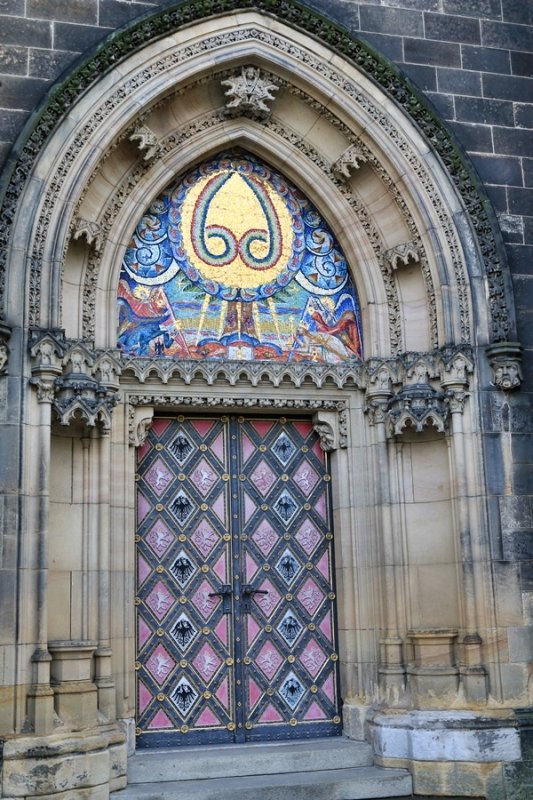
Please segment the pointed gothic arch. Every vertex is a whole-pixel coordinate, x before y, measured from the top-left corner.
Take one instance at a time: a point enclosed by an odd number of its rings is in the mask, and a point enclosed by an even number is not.
[[[54,679],[61,684],[59,665],[69,651],[88,662],[86,694],[97,693],[99,711],[116,736],[115,719],[132,729],[134,644],[128,609],[133,603],[133,448],[143,444],[154,413],[216,410],[300,413],[312,418],[324,449],[331,451],[341,627],[340,654],[346,733],[361,738],[367,711],[380,702],[389,707],[507,705],[502,692],[489,699],[486,676],[497,667],[487,663],[483,634],[496,627],[492,609],[484,607],[489,556],[484,530],[487,511],[485,489],[472,497],[472,486],[485,485],[477,434],[480,416],[478,394],[489,382],[478,348],[498,344],[500,354],[516,356],[513,306],[498,234],[468,163],[436,117],[393,68],[369,50],[306,9],[288,3],[282,20],[272,4],[230,3],[213,16],[195,2],[147,18],[104,45],[56,90],[13,154],[13,167],[1,218],[6,241],[1,275],[6,320],[22,343],[12,370],[37,388],[19,412],[27,431],[23,446],[28,457],[37,439],[44,470],[29,469],[26,490],[41,502],[36,542],[29,545],[29,561],[40,577],[24,601],[36,607],[35,621],[25,619],[24,641],[35,643],[33,658],[20,658],[17,695],[14,716],[19,731],[28,717],[36,735],[49,736],[57,713],[68,727],[71,708],[50,690],[50,652]],[[137,221],[150,203],[174,178],[222,151],[236,147],[251,153],[284,175],[317,206],[341,244],[360,296],[366,362],[361,365],[206,363],[120,356],[116,349],[116,293],[122,260]],[[48,549],[60,560],[63,503],[49,493],[49,473],[56,487],[74,464],[83,476],[81,495],[67,502],[79,514],[81,565],[49,566],[42,554]],[[435,562],[420,568],[416,547],[426,498],[408,494],[430,459],[441,480]],[[64,602],[62,582],[80,572],[81,602],[66,625],[52,613]],[[81,727],[91,731],[96,723],[96,709],[88,701]],[[435,648],[444,660],[436,680],[431,661]],[[374,724],[378,750],[387,717]],[[21,531],[35,512],[30,503],[24,512]],[[238,89],[250,68],[254,85]]]

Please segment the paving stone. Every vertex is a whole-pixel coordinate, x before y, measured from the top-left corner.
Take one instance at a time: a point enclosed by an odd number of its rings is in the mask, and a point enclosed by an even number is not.
[[[439,65],[449,67],[459,67],[461,61],[460,50],[460,46],[455,43],[429,41],[407,38],[404,42],[404,51],[405,61],[410,62],[431,65]]]
[[[514,124],[514,113],[513,104],[509,101],[491,99],[456,96],[455,101],[456,114],[458,121],[473,122],[478,122],[484,124],[508,125],[512,127]]]
[[[515,157],[499,156],[495,155],[473,155],[472,159],[481,178],[488,183],[504,185],[519,186],[522,184],[522,172],[521,163],[519,159]],[[460,98],[456,98],[456,110],[457,108],[457,100]]]
[[[366,30],[407,36],[424,36],[424,25],[422,13],[415,11],[386,8],[375,6],[365,6],[360,8],[360,24],[362,32]]]
[[[510,22],[519,23],[527,25],[533,25],[533,5],[527,0],[502,0],[502,5],[503,19]]]
[[[487,126],[482,126],[464,123],[454,122],[452,127],[462,145],[468,150],[474,152],[493,152],[491,128]]]
[[[0,74],[25,75],[28,69],[28,49],[24,47],[9,45],[0,45]]]
[[[23,46],[32,47],[30,46],[49,48],[52,46],[52,29],[51,24],[47,21],[29,20],[16,17],[6,16],[0,17],[0,43],[7,44],[18,44]]]
[[[54,26],[55,33],[54,38],[55,49],[76,52],[82,52],[92,47],[96,44],[104,39],[112,30],[112,28],[98,27],[61,22],[57,22]]]
[[[98,0],[27,0],[26,16],[29,17],[89,24],[98,24]]]
[[[461,45],[462,63],[463,69],[484,71],[494,73],[508,74],[510,71],[510,55],[509,50]]]
[[[516,101],[531,102],[533,95],[533,79],[525,77],[511,76],[503,76],[491,74],[486,74],[482,75],[483,91],[484,97],[503,98],[509,100]]]
[[[437,79],[439,91],[462,95],[477,96],[481,95],[481,74],[474,72],[466,71],[459,69],[437,68]]]
[[[481,40],[480,35],[480,25],[479,20],[457,16],[448,16],[440,14],[424,13],[425,33],[426,39],[433,39],[451,42],[457,42],[473,44],[479,44]]]
[[[443,0],[443,8],[445,12],[463,14],[471,16],[476,16],[501,19],[501,0]]]
[[[481,21],[481,40],[484,45],[492,47],[507,48],[529,52],[533,51],[533,38],[530,30],[522,25],[507,23],[503,23],[492,21]]]

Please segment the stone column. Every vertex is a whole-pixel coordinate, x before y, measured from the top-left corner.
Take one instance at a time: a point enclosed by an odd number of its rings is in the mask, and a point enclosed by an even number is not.
[[[35,566],[37,579],[35,616],[37,635],[36,648],[32,657],[33,667],[33,684],[28,693],[28,714],[36,734],[47,734],[54,729],[54,693],[50,683],[51,656],[48,647],[48,539],[50,462],[52,406],[55,394],[54,382],[60,371],[59,365],[55,363],[53,348],[46,343],[41,348],[41,363],[33,372],[32,384],[36,390],[39,411],[36,460],[37,470],[37,502],[38,506],[36,538],[37,545]]]
[[[388,415],[387,411],[388,403],[392,395],[390,376],[387,370],[383,368],[378,375],[375,384],[367,390],[367,408],[375,431],[376,453],[374,457],[376,500],[379,510],[381,529],[381,570],[383,578],[383,613],[384,633],[380,641],[380,664],[378,672],[382,697],[390,704],[395,704],[403,693],[405,686],[405,669],[403,661],[403,642],[399,632],[398,607],[398,594],[392,512],[391,471],[387,430]]]
[[[477,704],[487,702],[487,675],[482,663],[481,645],[482,641],[478,631],[479,621],[477,617],[476,581],[472,539],[468,474],[468,459],[472,458],[472,454],[468,452],[464,424],[464,408],[467,397],[465,372],[459,360],[459,368],[452,368],[442,383],[448,392],[451,417],[451,473],[456,516],[458,529],[457,534],[462,573],[462,595],[463,631],[460,641],[460,675],[466,699]]]

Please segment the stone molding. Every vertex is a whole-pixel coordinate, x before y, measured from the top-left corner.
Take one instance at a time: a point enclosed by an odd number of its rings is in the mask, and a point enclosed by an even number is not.
[[[72,234],[73,240],[77,240],[84,239],[89,247],[93,248],[96,253],[100,253],[103,244],[102,229],[101,225],[97,222],[78,217],[73,223]]]
[[[349,181],[352,176],[352,173],[358,170],[362,164],[367,162],[368,158],[361,143],[354,143],[344,151],[340,157],[331,165],[331,170],[334,175],[341,180],[345,181]]]
[[[161,151],[161,146],[158,138],[154,132],[145,124],[139,120],[129,133],[128,140],[134,143],[141,154],[143,162],[149,162],[156,159],[159,155]]]
[[[399,245],[386,251],[385,257],[392,270],[395,270],[402,265],[407,267],[409,260],[419,263],[420,261],[419,244],[415,241],[410,241]]]
[[[295,25],[328,43],[339,53],[349,59],[379,84],[404,110],[416,123],[437,150],[463,198],[474,224],[484,259],[489,288],[489,300],[492,312],[492,336],[494,341],[506,340],[512,327],[506,302],[507,296],[503,273],[506,259],[494,233],[493,220],[489,218],[472,171],[444,127],[425,103],[391,68],[387,66],[362,42],[355,41],[328,21],[315,15],[311,10],[285,4],[283,14],[286,23]],[[211,11],[204,3],[195,0],[187,5],[157,13],[148,19],[133,25],[121,36],[115,38],[94,57],[85,63],[54,95],[53,101],[44,108],[25,144],[15,165],[4,198],[4,207],[0,217],[0,234],[7,243],[15,214],[20,193],[31,171],[35,159],[58,121],[80,94],[88,89],[111,64],[166,33],[205,17]],[[261,0],[259,5],[248,0],[235,0],[239,8],[253,8],[276,14],[280,12],[276,0]],[[40,280],[37,274],[32,287],[33,299],[36,300],[40,290]],[[5,259],[0,266],[0,284],[4,283],[6,264]]]

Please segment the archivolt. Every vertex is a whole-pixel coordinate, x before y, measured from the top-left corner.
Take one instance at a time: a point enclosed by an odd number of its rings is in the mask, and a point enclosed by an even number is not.
[[[438,345],[434,282],[451,288],[457,297],[456,309],[442,312],[441,343],[470,340],[468,279],[463,266],[463,254],[450,213],[462,218],[462,239],[471,242],[467,228],[467,217],[449,178],[411,121],[381,91],[347,61],[331,66],[332,51],[274,20],[252,13],[238,17],[219,18],[197,34],[193,26],[153,45],[145,22],[137,28],[137,41],[144,36],[144,50],[131,54],[118,68],[101,78],[71,109],[56,134],[50,132],[53,105],[44,115],[34,135],[29,139],[5,199],[11,209],[4,217],[4,228],[15,225],[17,242],[32,240],[29,287],[29,322],[33,325],[59,325],[60,274],[74,210],[106,155],[119,144],[141,111],[144,117],[179,87],[191,86],[194,73],[207,83],[214,80],[209,53],[216,54],[217,63],[225,67],[251,61],[267,66],[287,89],[332,122],[349,143],[359,134],[368,160],[401,208],[414,239],[420,238],[412,214],[417,207],[426,210],[425,239],[434,253],[433,273],[421,246],[422,266],[428,297],[432,344]],[[282,126],[274,115],[263,127],[251,122],[243,124],[250,142],[260,151],[268,137],[285,139],[295,151],[303,152],[309,178],[318,166],[360,220],[379,263],[389,312],[392,351],[401,349],[394,283],[384,262],[384,244],[356,195],[356,186],[344,184],[333,175],[330,161],[318,152],[301,132]],[[106,197],[100,222],[109,236],[114,210],[131,197],[131,182],[142,181],[145,191],[156,193],[155,181],[147,181],[146,167],[136,165],[111,199]],[[375,76],[398,98],[399,79],[358,44],[350,40],[350,56],[358,55],[358,65],[376,70]],[[94,314],[92,289],[98,284],[97,270],[100,257],[92,257],[87,273],[82,325],[89,334]],[[222,112],[211,112],[210,123],[206,114],[191,125],[190,136],[200,139],[209,123],[228,134],[229,126]],[[491,332],[496,339],[507,338],[510,324],[507,313],[497,309]],[[184,141],[174,131],[162,145],[162,159]],[[480,248],[496,253],[487,238],[489,228],[477,216],[473,225],[482,225],[484,237]],[[481,260],[474,251],[468,261],[471,277],[479,277]],[[46,138],[46,147],[32,160],[35,135]],[[12,248],[12,276],[25,266],[18,261],[19,248]],[[490,264],[491,286],[497,286],[500,268]],[[159,36],[172,15],[163,15],[156,30]],[[434,127],[433,145],[443,148],[443,140]],[[467,174],[463,167],[460,176],[451,174],[464,188]],[[33,178],[18,195],[17,180]],[[504,292],[494,291],[493,308]],[[406,190],[400,193],[395,182],[401,180]],[[132,44],[125,34],[123,50]],[[197,160],[200,152],[192,150],[189,155]],[[74,99],[66,89],[62,99]],[[293,179],[305,173],[294,169]],[[50,164],[54,163],[53,176],[49,180]],[[478,298],[478,315],[484,315]],[[96,59],[104,59],[105,49]],[[345,49],[349,44],[340,36]],[[94,68],[91,61],[86,74]]]

